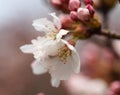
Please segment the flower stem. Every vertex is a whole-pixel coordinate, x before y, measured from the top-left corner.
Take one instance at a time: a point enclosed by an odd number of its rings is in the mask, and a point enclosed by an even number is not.
[[[110,30],[103,29],[103,31],[102,29],[100,33],[99,31],[99,35],[101,35],[105,36],[109,38],[116,39],[120,39],[120,34],[118,34],[114,32],[108,31]]]

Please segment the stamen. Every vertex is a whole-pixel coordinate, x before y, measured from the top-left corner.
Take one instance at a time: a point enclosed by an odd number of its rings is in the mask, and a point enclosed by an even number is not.
[[[61,61],[65,64],[67,59],[67,57],[71,55],[71,51],[65,44],[65,46],[59,49],[58,51],[58,55]]]
[[[51,39],[56,39],[56,36],[58,32],[51,32],[53,33],[49,33],[48,32],[47,37],[53,38]]]

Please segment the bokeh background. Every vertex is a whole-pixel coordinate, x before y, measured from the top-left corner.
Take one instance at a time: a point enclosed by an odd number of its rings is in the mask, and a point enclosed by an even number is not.
[[[98,80],[97,81],[92,84],[93,81],[91,78],[99,78],[102,79],[103,86],[100,88],[104,90],[109,84],[110,81],[111,83],[111,78],[109,78],[109,72],[115,68],[116,72],[120,71],[120,65],[114,65],[112,64],[120,63],[118,56],[114,55],[108,47],[103,47],[105,46],[101,44],[101,41],[99,45],[98,43],[94,41],[94,37],[90,42],[89,40],[85,40],[79,41],[76,47],[80,55],[81,60],[82,64],[81,68],[84,73],[84,75],[75,75],[69,80],[62,83],[59,88],[55,88],[51,87],[49,74],[42,75],[38,76],[32,74],[32,71],[30,65],[33,61],[34,60],[32,56],[32,55],[23,54],[20,50],[19,47],[27,43],[30,43],[31,39],[35,39],[38,35],[43,35],[34,30],[34,29],[32,25],[33,20],[39,18],[48,16],[48,13],[52,12],[57,11],[58,14],[62,12],[56,10],[53,8],[48,0],[0,0],[0,95],[37,95],[37,93],[42,92],[43,92],[47,95],[69,95],[67,94],[74,95],[90,95],[88,94],[78,94],[80,90],[85,91],[92,90],[88,88],[88,90],[86,87],[88,83],[94,91],[96,88],[94,88],[100,86]],[[109,28],[112,30],[119,32],[120,30],[120,6],[118,3],[115,8],[109,13]],[[89,76],[91,77],[90,79],[85,76]],[[102,15],[100,15],[101,20],[102,19]],[[92,86],[95,83],[95,86],[96,87]],[[87,89],[81,89],[85,87]],[[119,75],[115,75],[119,77],[120,75],[118,74]]]

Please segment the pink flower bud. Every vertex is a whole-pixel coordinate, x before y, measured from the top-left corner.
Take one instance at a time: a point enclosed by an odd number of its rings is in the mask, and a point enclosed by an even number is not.
[[[112,91],[108,91],[106,95],[118,95],[113,92]]]
[[[91,16],[93,17],[93,16],[95,12],[95,11],[92,5],[88,4],[86,7],[89,11]]]
[[[56,8],[60,10],[61,10],[66,13],[67,12],[69,12],[68,6],[69,0],[50,0],[51,4]]]
[[[77,13],[76,11],[71,11],[70,14],[71,19],[75,21],[78,20]]]
[[[62,15],[64,14],[60,15],[60,19],[62,24],[62,28],[67,29],[65,28],[69,28],[73,21],[72,20],[69,15]]]
[[[80,1],[78,0],[70,0],[69,3],[69,10],[74,11],[76,11],[81,5]]]
[[[77,15],[79,20],[83,21],[87,21],[91,18],[89,10],[86,8],[79,8],[77,11]]]
[[[70,1],[68,0],[61,0],[62,3],[68,3]]]
[[[110,89],[109,87],[107,94],[105,95],[120,95],[120,81],[115,81],[110,85]]]
[[[112,83],[110,88],[111,88],[112,91],[116,93],[119,93],[120,95],[120,81],[116,81]]]
[[[93,0],[84,0],[85,5],[89,4],[92,5],[93,5]]]
[[[62,3],[61,0],[50,0],[51,4],[55,7],[59,8],[60,7]]]

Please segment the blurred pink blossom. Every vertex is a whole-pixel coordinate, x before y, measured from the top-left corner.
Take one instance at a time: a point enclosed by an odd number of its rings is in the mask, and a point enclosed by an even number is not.
[[[106,82],[100,79],[92,79],[88,77],[81,75],[73,75],[69,80],[64,82],[64,85],[66,89],[70,95],[105,95],[107,89],[107,85]]]

